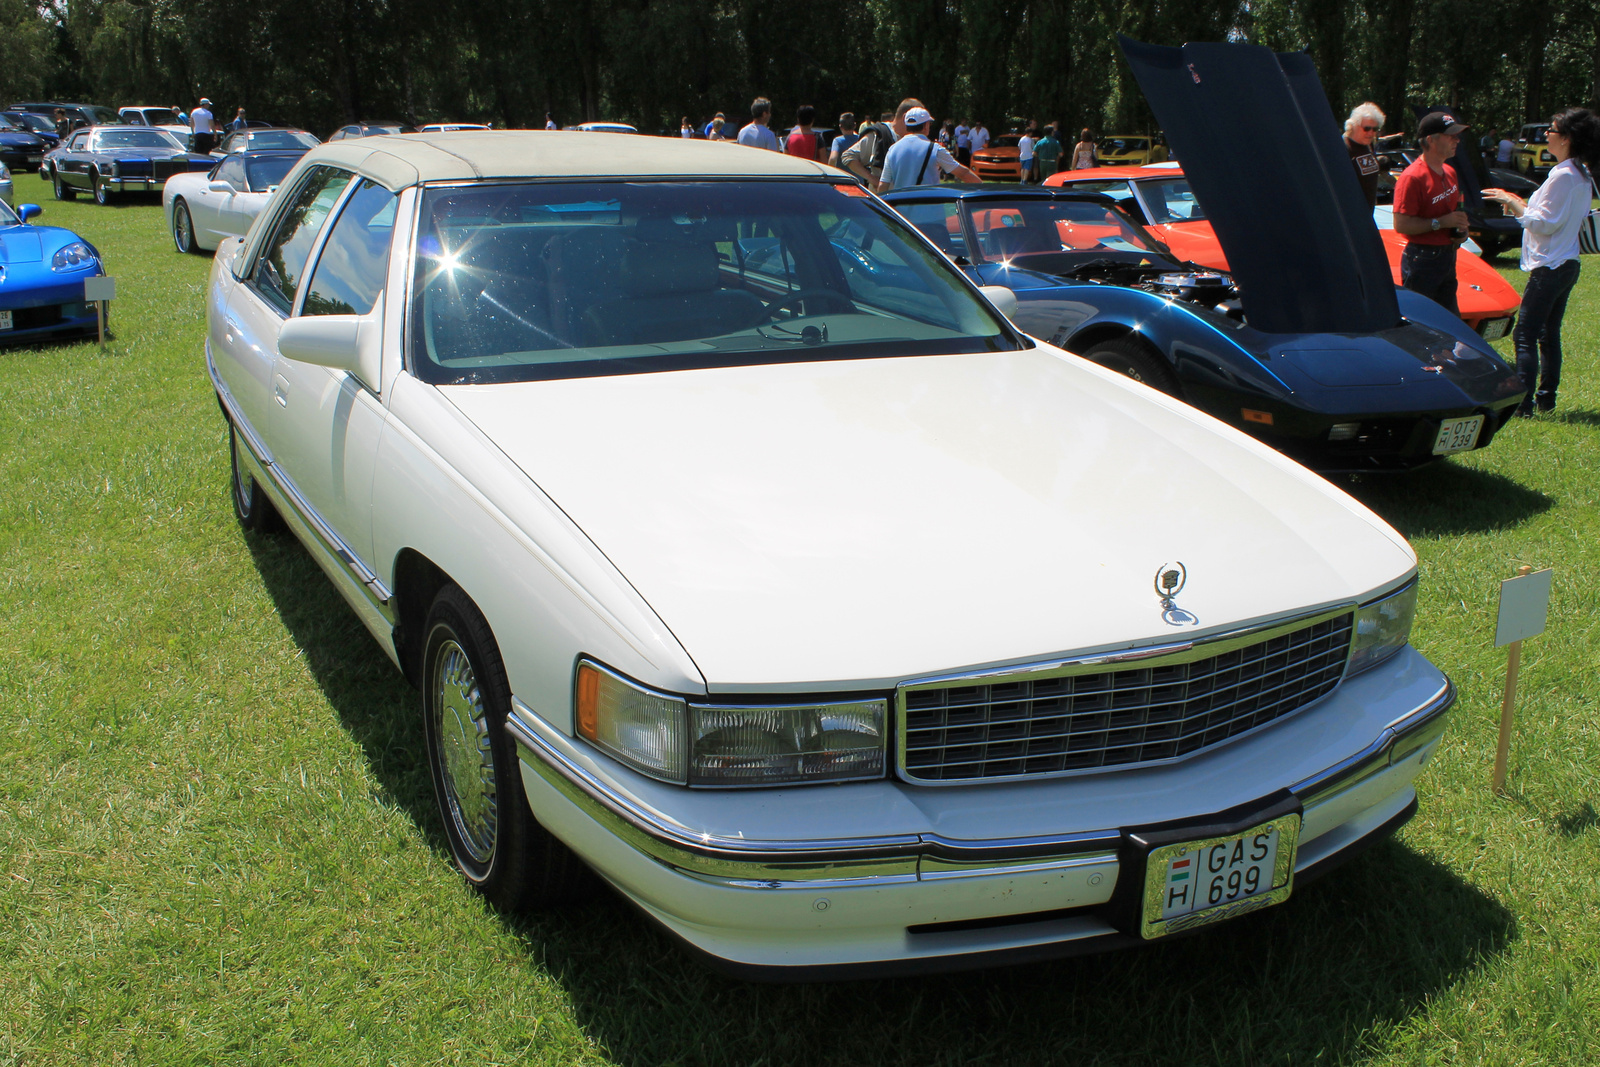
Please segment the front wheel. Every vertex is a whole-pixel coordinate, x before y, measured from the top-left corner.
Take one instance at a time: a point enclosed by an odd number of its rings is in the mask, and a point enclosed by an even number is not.
[[[263,533],[273,533],[283,528],[282,520],[259,484],[247,470],[241,469],[239,454],[242,445],[239,439],[239,432],[230,420],[228,427],[231,472],[230,493],[236,517],[243,529]]]
[[[96,203],[102,206],[107,206],[112,203],[114,194],[105,184],[98,173],[93,173],[91,177],[91,185],[93,197]]]
[[[1084,353],[1085,358],[1172,396],[1180,395],[1177,379],[1170,367],[1162,357],[1142,343],[1131,338],[1123,337],[1104,342]]]
[[[505,669],[488,622],[460,588],[449,584],[437,595],[425,625],[421,682],[428,757],[438,806],[455,865],[472,885],[496,906],[509,911],[558,903],[570,898],[582,883],[584,868],[575,855],[534,821],[523,787],[514,744],[504,729],[510,709],[510,694]]]
[[[53,190],[55,199],[59,201],[70,201],[75,199],[76,191],[63,182],[59,172],[52,171]]]
[[[178,252],[187,254],[197,252],[198,248],[195,242],[192,216],[184,200],[179,199],[174,202],[172,230],[174,242]]]

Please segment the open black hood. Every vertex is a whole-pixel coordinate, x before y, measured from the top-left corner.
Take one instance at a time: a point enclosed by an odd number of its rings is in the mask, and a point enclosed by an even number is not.
[[[1266,332],[1365,332],[1392,328],[1400,319],[1391,269],[1335,120],[1309,57],[1303,53],[1277,54],[1261,46],[1194,42],[1180,48],[1150,45],[1119,37],[1122,49],[1218,238],[1240,292],[1250,325]],[[1244,144],[1256,146],[1245,160],[1240,149]]]

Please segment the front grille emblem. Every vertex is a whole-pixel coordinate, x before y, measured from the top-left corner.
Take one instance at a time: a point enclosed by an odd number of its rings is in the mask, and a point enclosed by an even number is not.
[[[1187,583],[1187,573],[1185,565],[1179,560],[1161,565],[1156,574],[1154,583],[1155,591],[1160,599],[1163,610],[1162,619],[1170,626],[1190,626],[1197,625],[1199,620],[1194,614],[1177,606],[1174,599]]]

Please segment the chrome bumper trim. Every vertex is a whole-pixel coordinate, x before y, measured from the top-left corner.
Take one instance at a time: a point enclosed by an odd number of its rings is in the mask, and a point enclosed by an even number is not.
[[[322,518],[275,462],[264,444],[241,414],[225,383],[216,369],[208,337],[205,347],[207,370],[230,422],[239,432],[256,462],[268,476],[274,487],[294,510],[297,516],[352,578],[359,583],[369,602],[392,626],[398,622],[391,591]]]
[[[861,838],[789,841],[730,838],[693,830],[623,795],[543,736],[536,712],[515,697],[505,727],[530,769],[579,809],[640,852],[681,873],[725,886],[772,889],[793,887],[856,886],[1030,873],[1117,862],[1120,828],[1062,835],[973,841],[950,839],[927,833]],[[1436,696],[1385,728],[1378,740],[1354,756],[1290,788],[1307,807],[1325,801],[1414,754],[1441,734],[1456,691],[1448,680]]]

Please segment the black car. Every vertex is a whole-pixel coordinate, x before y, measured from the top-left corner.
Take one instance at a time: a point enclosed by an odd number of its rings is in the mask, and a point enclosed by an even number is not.
[[[97,105],[67,102],[35,102],[15,102],[6,110],[28,112],[41,115],[53,122],[57,111],[64,112],[68,122],[73,129],[84,126],[121,124],[123,120],[115,109]]]
[[[179,173],[209,170],[217,162],[209,156],[187,153],[170,134],[157,128],[124,125],[75,130],[65,145],[50,154],[49,172],[57,200],[72,200],[80,190],[91,193],[98,204],[109,204],[119,192],[161,192],[168,178]]]
[[[211,154],[218,158],[245,151],[293,151],[303,152],[322,143],[316,136],[304,130],[291,127],[258,127],[252,124],[248,129],[228,131]]]
[[[0,119],[0,163],[14,171],[38,170],[43,156],[50,146],[44,139],[31,132]]]

